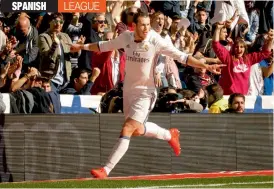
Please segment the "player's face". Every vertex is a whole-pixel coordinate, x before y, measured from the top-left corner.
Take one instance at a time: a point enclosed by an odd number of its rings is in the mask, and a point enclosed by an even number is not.
[[[151,27],[157,32],[161,32],[163,30],[164,22],[164,16],[165,15],[161,14],[157,16],[151,21]]]
[[[138,19],[138,23],[135,25],[134,23],[135,28],[135,32],[137,40],[143,40],[147,37],[148,33],[150,30],[150,18],[148,17],[139,17]]]

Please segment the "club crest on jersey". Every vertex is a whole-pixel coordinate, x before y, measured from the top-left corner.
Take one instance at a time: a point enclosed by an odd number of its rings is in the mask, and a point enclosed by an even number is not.
[[[143,47],[143,50],[144,48],[147,52],[149,49],[149,48],[147,44],[146,43]]]
[[[150,49],[149,48],[148,44],[143,44],[141,45],[142,44],[138,45],[137,49],[135,50],[138,52],[146,52]]]

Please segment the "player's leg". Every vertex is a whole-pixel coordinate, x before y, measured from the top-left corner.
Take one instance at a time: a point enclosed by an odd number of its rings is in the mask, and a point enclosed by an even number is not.
[[[146,122],[144,125],[145,130],[143,135],[147,137],[151,137],[167,141],[172,148],[176,156],[179,156],[181,152],[180,141],[179,142],[180,133],[178,129],[174,128],[172,128],[168,130],[164,128],[163,128],[156,124],[152,122]]]
[[[106,164],[103,168],[91,170],[91,173],[94,177],[99,178],[104,178],[108,176],[108,175],[111,171],[124,155],[128,149],[130,141],[130,139],[132,135],[137,129],[138,128],[142,128],[142,133],[144,132],[144,128],[142,123],[144,120],[142,115],[138,115],[138,108],[136,107],[140,107],[140,102],[139,102],[141,98],[131,96],[128,98],[124,94],[123,105],[124,112],[125,118],[125,122],[121,131],[119,140],[117,142],[113,148],[113,149],[110,155]]]
[[[143,128],[142,124],[130,118],[128,118],[125,122],[122,129],[119,140],[118,140],[114,146],[110,155],[104,167],[102,168],[96,169],[92,169],[91,172],[92,175],[97,178],[104,178],[108,176],[111,171],[125,154],[128,149],[130,141],[130,139],[132,135],[138,127],[142,127]]]
[[[147,137],[151,137],[163,140],[168,141],[170,145],[173,149],[175,154],[178,156],[180,155],[181,151],[179,139],[180,133],[178,129],[174,128],[172,128],[168,130],[164,128],[161,127],[155,123],[151,122],[146,122],[147,118],[144,122],[144,133],[143,135]],[[157,95],[155,94],[156,93],[152,94],[152,100],[148,114],[150,113],[150,112],[154,107],[156,100],[156,98],[153,98]]]

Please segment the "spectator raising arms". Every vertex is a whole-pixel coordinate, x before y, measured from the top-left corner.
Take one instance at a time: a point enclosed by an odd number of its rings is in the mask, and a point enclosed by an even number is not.
[[[253,64],[257,63],[271,55],[270,54],[270,51],[273,44],[273,30],[270,30],[268,34],[268,38],[265,42],[264,50],[260,52],[247,53],[247,47],[244,41],[241,39],[235,41],[230,52],[222,45],[220,44],[219,39],[220,31],[224,24],[218,23],[214,34],[213,39],[212,45],[215,53],[222,63],[226,64],[228,66],[223,68],[221,78],[219,82],[223,89],[225,95],[229,95],[236,92],[241,93],[245,95],[248,91],[249,83],[248,85],[250,74],[250,68]]]

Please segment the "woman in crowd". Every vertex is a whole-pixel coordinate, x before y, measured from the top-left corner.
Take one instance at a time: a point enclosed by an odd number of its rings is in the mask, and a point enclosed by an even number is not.
[[[253,64],[257,63],[266,58],[270,56],[270,51],[273,44],[273,30],[269,31],[267,40],[265,41],[265,45],[263,51],[259,52],[247,53],[247,47],[245,43],[242,39],[237,39],[234,43],[232,47],[230,52],[222,45],[221,45],[219,40],[220,36],[220,31],[223,26],[221,23],[217,23],[216,29],[214,34],[213,39],[212,45],[215,53],[222,63],[228,65],[222,69],[221,77],[219,83],[223,89],[225,95],[229,95],[236,92],[246,95],[248,91],[249,83],[248,85],[250,74],[250,68]]]

